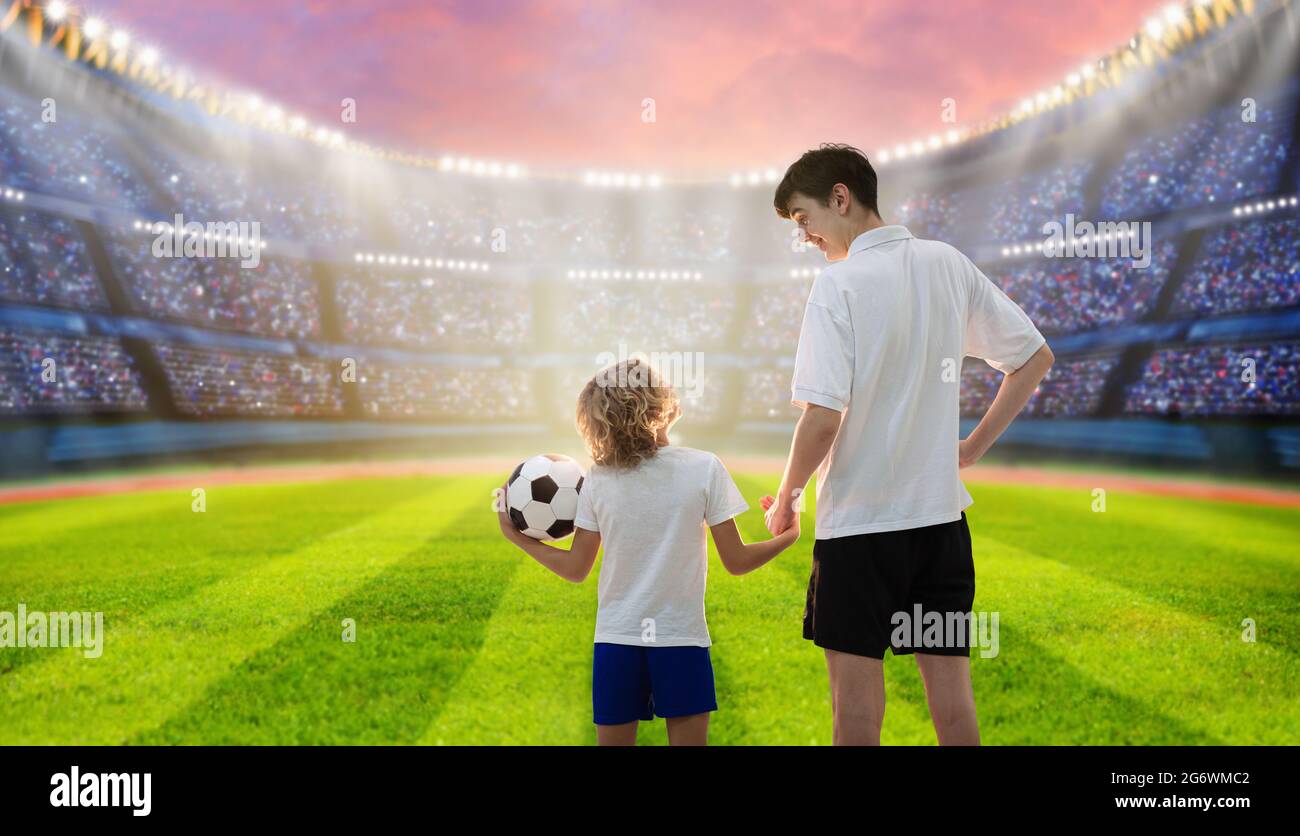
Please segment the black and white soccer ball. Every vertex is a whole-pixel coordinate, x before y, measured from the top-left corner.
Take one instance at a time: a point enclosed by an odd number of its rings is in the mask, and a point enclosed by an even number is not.
[[[540,540],[561,539],[573,533],[579,493],[585,477],[579,464],[573,458],[556,454],[540,454],[525,461],[516,468],[507,481],[506,502],[509,516],[516,528],[529,537]]]

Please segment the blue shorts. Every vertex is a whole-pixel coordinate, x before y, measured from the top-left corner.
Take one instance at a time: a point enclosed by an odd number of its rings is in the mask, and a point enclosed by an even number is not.
[[[640,720],[652,720],[655,715],[666,718],[688,716],[717,710],[713,674],[708,647],[672,646],[666,647],[627,645],[597,642],[594,651],[593,678],[593,721],[600,725],[618,725]]]

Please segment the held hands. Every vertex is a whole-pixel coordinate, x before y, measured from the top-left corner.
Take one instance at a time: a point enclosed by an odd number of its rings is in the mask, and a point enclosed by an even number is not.
[[[765,512],[765,519],[768,530],[775,537],[783,537],[792,542],[800,536],[800,516],[794,509],[794,499],[785,504],[778,502],[772,495],[766,495],[759,501]]]

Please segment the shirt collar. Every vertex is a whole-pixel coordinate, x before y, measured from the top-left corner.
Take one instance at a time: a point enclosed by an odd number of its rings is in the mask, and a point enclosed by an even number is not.
[[[850,246],[849,255],[886,243],[914,237],[904,225],[885,225],[865,232],[856,237]]]

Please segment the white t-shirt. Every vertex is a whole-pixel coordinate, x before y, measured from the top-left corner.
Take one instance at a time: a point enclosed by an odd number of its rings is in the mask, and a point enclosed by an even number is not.
[[[971,354],[1006,374],[1019,368],[1046,342],[1027,315],[962,253],[946,243],[914,238],[903,225],[885,225],[857,236],[846,259],[829,265],[814,281],[805,310],[792,381],[792,403],[801,408],[814,403],[843,412],[839,434],[817,472],[816,535],[818,539],[914,528],[957,520],[972,501],[958,474],[961,358]]]
[[[711,646],[704,609],[707,562],[706,526],[717,525],[749,509],[734,481],[718,457],[710,452],[670,445],[659,448],[655,455],[628,470],[592,465],[580,490],[575,525],[601,534],[604,553],[599,578],[595,642],[651,646]]]

